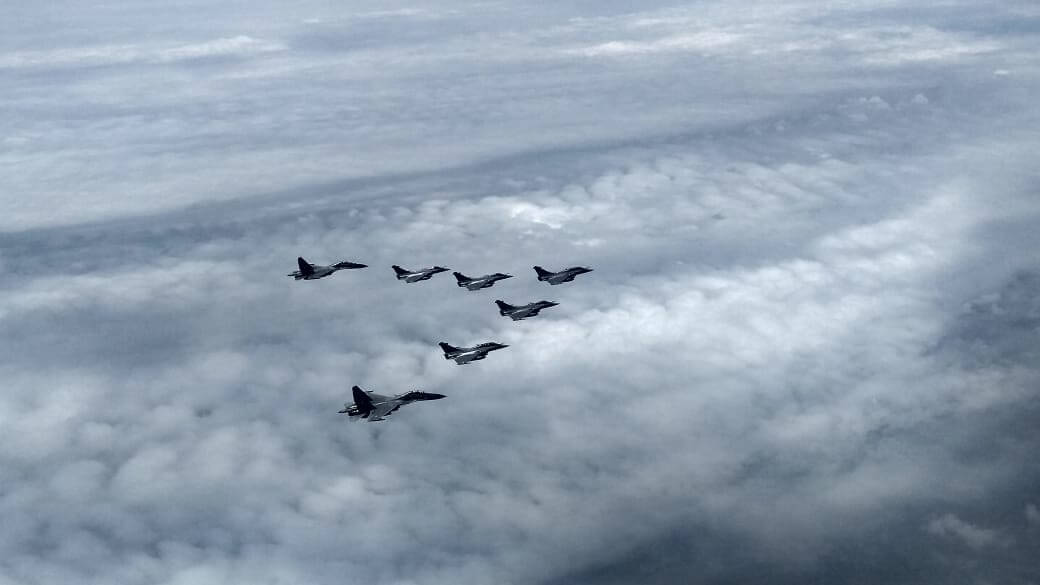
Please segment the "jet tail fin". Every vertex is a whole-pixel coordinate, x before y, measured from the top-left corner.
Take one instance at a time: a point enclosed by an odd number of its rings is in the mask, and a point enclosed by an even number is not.
[[[353,397],[359,411],[363,415],[365,415],[373,410],[374,406],[372,401],[365,391],[363,391],[360,387],[355,385],[352,388]]]
[[[500,310],[500,315],[506,315],[508,311],[515,309],[516,307],[500,300],[495,301]]]
[[[459,348],[455,347],[444,342],[440,342],[439,345],[444,353],[448,354],[459,350]]]
[[[399,278],[408,274],[409,274],[409,271],[397,265],[392,265],[392,267],[396,274],[398,278]]]
[[[313,267],[302,257],[298,257],[298,264],[301,274],[305,275],[309,275],[314,273]]]
[[[552,275],[553,273],[547,270],[540,266],[534,266],[533,268],[537,274],[539,279],[540,280],[544,278]]]
[[[472,279],[457,271],[452,273],[460,284],[468,282],[472,280]]]

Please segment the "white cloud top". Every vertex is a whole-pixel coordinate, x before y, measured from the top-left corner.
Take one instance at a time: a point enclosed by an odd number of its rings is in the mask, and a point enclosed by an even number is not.
[[[0,31],[0,315],[0,467],[0,583],[223,584],[293,583],[440,584],[684,583],[803,582],[1030,582],[1036,572],[1036,436],[1040,319],[1037,68],[1035,8],[1010,0],[983,8],[965,1],[930,7],[895,1],[828,6],[799,2],[603,5],[304,3],[84,5],[16,2]],[[419,388],[448,398],[404,408],[385,423],[348,425],[336,413],[354,384],[385,395]],[[518,275],[480,293],[460,292],[448,274],[407,286],[394,280],[390,264]],[[352,259],[371,266],[309,283],[286,278],[299,254],[318,264]],[[467,345],[493,339],[511,347],[462,368],[440,357],[437,341]],[[561,305],[520,323],[498,316],[493,299],[516,303],[548,299]],[[551,287],[534,279],[533,265],[596,268],[572,283]]]

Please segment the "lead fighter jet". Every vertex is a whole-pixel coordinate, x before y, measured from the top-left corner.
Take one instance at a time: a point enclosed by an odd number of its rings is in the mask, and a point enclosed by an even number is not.
[[[350,420],[366,419],[372,422],[381,421],[404,405],[417,401],[437,400],[446,397],[441,394],[413,391],[389,397],[365,391],[355,385],[352,389],[354,404],[345,404],[343,410],[337,411],[341,414],[347,414]]]
[[[510,317],[515,321],[521,320],[528,317],[537,316],[542,309],[557,306],[558,303],[543,300],[520,306],[511,305],[500,300],[495,301],[499,308],[500,315]]]
[[[472,278],[466,276],[459,272],[452,272],[457,280],[457,286],[466,288],[471,291],[477,290],[490,287],[496,282],[503,279],[512,278],[512,275],[501,273],[488,274],[480,277]]]
[[[397,265],[391,266],[395,272],[397,279],[410,283],[429,279],[434,275],[441,272],[450,270],[444,267],[436,266],[429,268],[425,268],[414,271],[407,270]]]
[[[298,262],[299,270],[289,273],[288,276],[292,276],[296,280],[310,280],[319,279],[330,275],[339,270],[346,269],[353,269],[366,268],[368,265],[349,262],[340,262],[332,265],[324,266],[311,264],[301,257],[298,257]]]
[[[555,285],[571,281],[578,275],[591,272],[592,268],[582,267],[571,267],[558,272],[552,272],[545,269],[540,266],[534,266],[539,281],[547,281],[551,285]]]
[[[502,344],[495,342],[482,343],[472,347],[464,348],[455,347],[441,341],[439,345],[443,351],[445,359],[453,359],[459,365],[463,365],[473,361],[485,359],[488,353],[492,351],[508,347],[508,345]]]

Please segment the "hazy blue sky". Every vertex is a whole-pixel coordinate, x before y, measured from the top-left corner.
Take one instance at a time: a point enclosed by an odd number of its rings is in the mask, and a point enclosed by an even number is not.
[[[1040,581],[1040,119],[1040,6],[1031,1],[809,1],[573,2],[143,1],[107,3],[5,1],[0,27],[0,585],[72,584],[137,585],[548,585],[808,583],[1029,585]],[[448,398],[404,408],[383,424],[349,424],[337,413],[354,383],[385,395],[419,388]],[[389,265],[517,274],[487,291],[464,292],[446,274],[412,286],[395,281]],[[299,254],[315,262],[360,261],[372,267],[306,283],[286,278]],[[465,368],[444,360],[435,343],[472,344],[490,339],[512,346]],[[546,298],[561,305],[520,323],[498,316],[496,298],[519,304]],[[550,287],[534,279],[534,265],[596,267],[570,285]]]

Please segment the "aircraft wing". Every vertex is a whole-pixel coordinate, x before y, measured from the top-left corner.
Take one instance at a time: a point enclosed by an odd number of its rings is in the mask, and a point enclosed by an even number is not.
[[[395,401],[385,401],[375,405],[368,417],[368,421],[377,421],[382,420],[392,412],[394,411],[399,404]]]
[[[478,352],[473,352],[460,355],[454,358],[457,364],[462,365],[478,359],[482,359],[486,354],[476,353]]]

